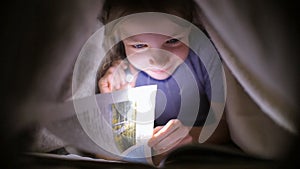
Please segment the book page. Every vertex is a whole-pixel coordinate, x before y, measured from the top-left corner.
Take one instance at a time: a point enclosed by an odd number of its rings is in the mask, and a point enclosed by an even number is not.
[[[148,85],[114,92],[106,94],[97,94],[95,95],[73,100],[75,112],[77,117],[73,117],[55,122],[48,126],[49,129],[64,140],[74,146],[92,153],[111,158],[126,161],[152,164],[152,158],[151,149],[147,144],[153,133],[155,113],[154,114],[157,85]]]

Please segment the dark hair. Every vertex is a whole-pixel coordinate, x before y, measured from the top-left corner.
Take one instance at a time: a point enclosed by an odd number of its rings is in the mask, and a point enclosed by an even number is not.
[[[198,5],[192,0],[105,0],[100,16],[98,17],[101,22],[105,25],[115,20],[128,15],[136,13],[147,12],[159,12],[174,15],[184,19],[192,23],[197,26],[201,29],[203,29],[202,25],[198,17],[199,11]],[[126,58],[124,46],[123,41],[119,41],[115,46],[110,49],[106,56],[103,60],[98,70],[97,77],[97,81],[103,76],[109,67],[111,67],[114,61]],[[110,28],[105,30],[105,34],[109,35],[114,28]],[[103,43],[108,43],[105,39]],[[100,91],[97,88],[96,91]]]
[[[124,16],[135,13],[146,12],[159,12],[171,14],[175,15],[193,23],[193,20],[195,15],[197,4],[192,0],[137,0],[106,0],[103,6],[103,9],[100,17],[98,18],[105,24],[106,24],[110,22],[123,16]]]

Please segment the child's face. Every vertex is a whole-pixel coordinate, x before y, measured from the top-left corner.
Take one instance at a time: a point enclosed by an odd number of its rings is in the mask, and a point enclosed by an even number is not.
[[[125,50],[126,55],[130,63],[136,68],[145,72],[154,79],[161,80],[165,79],[172,75],[178,66],[187,58],[189,51],[188,42],[188,38],[190,30],[189,28],[183,27],[177,24],[173,21],[165,17],[156,17],[149,16],[142,18],[138,18],[128,19],[122,26],[122,34],[130,35],[123,39]],[[151,32],[153,33],[146,33]]]
[[[168,78],[176,69],[187,57],[189,52],[189,47],[181,41],[187,41],[187,37],[186,33],[182,33],[173,37],[157,34],[148,34],[143,34],[132,36],[123,40],[125,47],[125,51],[128,59],[131,64],[138,69],[143,71],[153,78],[158,80],[162,80]]]

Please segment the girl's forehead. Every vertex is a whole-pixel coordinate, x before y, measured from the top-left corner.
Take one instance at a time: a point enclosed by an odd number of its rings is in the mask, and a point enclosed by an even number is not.
[[[136,35],[141,34],[158,34],[173,37],[184,32],[189,31],[190,27],[180,25],[178,23],[182,22],[182,18],[181,20],[177,17],[172,18],[172,19],[168,16],[156,14],[152,15],[147,14],[149,15],[134,15],[124,19],[120,21],[117,25],[117,30],[122,39]]]

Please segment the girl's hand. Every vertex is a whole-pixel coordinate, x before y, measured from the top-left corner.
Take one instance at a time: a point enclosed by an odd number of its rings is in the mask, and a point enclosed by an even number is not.
[[[148,145],[153,148],[153,149],[155,153],[154,155],[158,155],[159,159],[159,161],[171,151],[179,147],[187,144],[192,143],[192,136],[190,136],[189,132],[191,128],[191,127],[184,126],[178,119],[173,119],[168,122],[165,126],[159,126],[155,128],[153,134],[152,138],[148,141]]]
[[[122,60],[118,60],[113,63],[113,64],[106,72],[104,76],[98,81],[98,87],[100,91],[100,93],[109,93],[113,91],[124,89],[128,87],[129,86],[133,87],[134,86],[134,82],[133,81],[129,83],[126,80],[126,75],[125,70],[129,68],[128,62]]]

